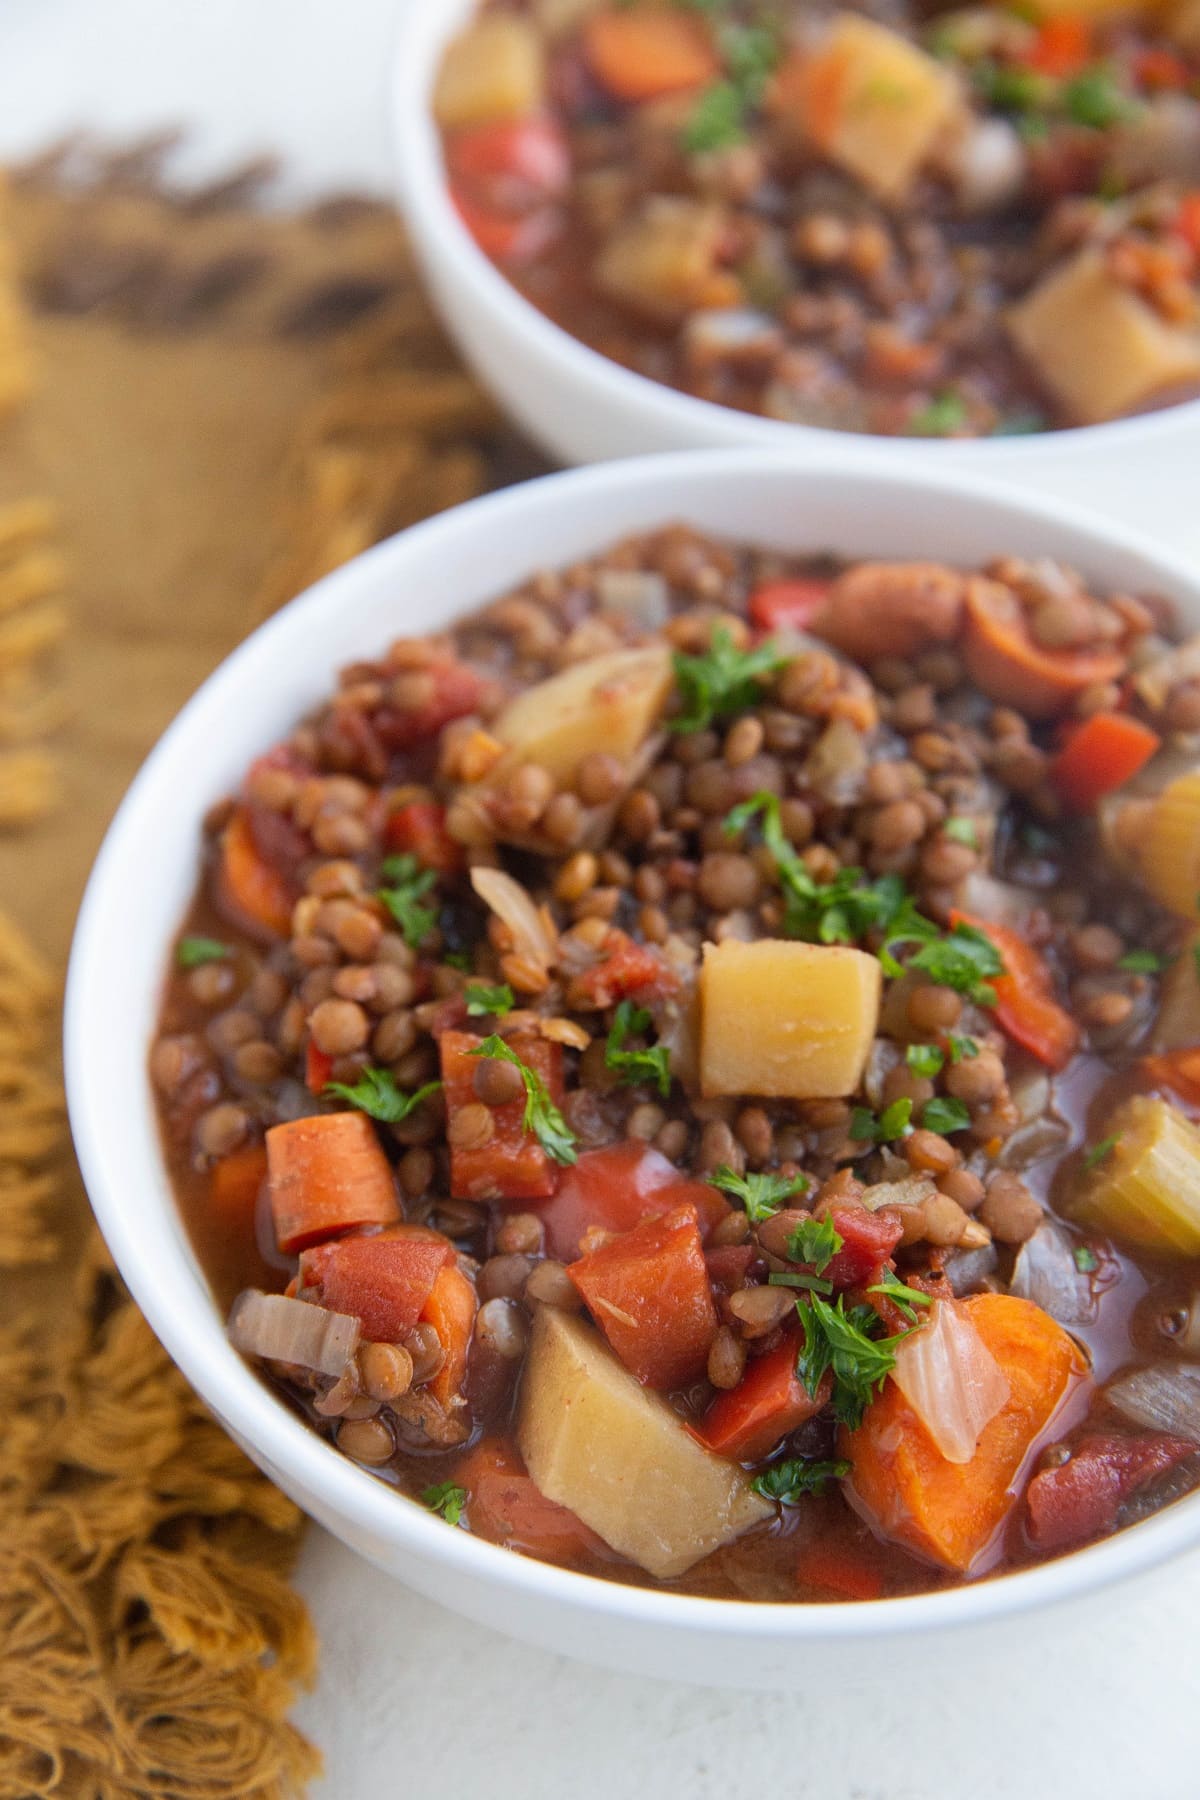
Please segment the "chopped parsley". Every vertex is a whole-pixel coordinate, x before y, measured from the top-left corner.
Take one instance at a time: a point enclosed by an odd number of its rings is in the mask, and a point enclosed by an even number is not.
[[[902,1097],[891,1103],[877,1117],[867,1108],[858,1105],[852,1111],[849,1134],[856,1141],[873,1144],[882,1144],[896,1140],[907,1134],[910,1129],[913,1103],[910,1097]]]
[[[895,1347],[908,1332],[882,1338],[871,1335],[882,1326],[877,1311],[865,1303],[846,1309],[842,1294],[833,1305],[814,1293],[807,1300],[796,1302],[804,1340],[797,1356],[797,1374],[811,1397],[815,1398],[827,1370],[833,1377],[833,1412],[838,1421],[853,1430],[860,1424],[866,1408],[895,1366]]]
[[[937,984],[950,987],[980,1006],[990,1007],[996,1004],[995,990],[988,984],[989,978],[1002,975],[1005,971],[1003,959],[991,939],[974,926],[959,921],[946,935],[924,943],[910,959],[909,967],[925,973]]]
[[[703,154],[743,142],[746,136],[745,107],[741,91],[730,81],[722,81],[705,90],[696,101],[681,134],[682,147],[690,154]]]
[[[378,897],[391,915],[409,947],[418,950],[436,923],[436,910],[420,903],[437,881],[434,871],[423,868],[412,854],[406,853],[386,858],[382,866],[381,873],[386,884],[378,889]]]
[[[800,1289],[826,1296],[833,1294],[833,1282],[811,1273],[786,1271],[788,1272],[771,1272],[768,1276],[768,1285],[773,1286]]]
[[[1090,1171],[1094,1169],[1110,1155],[1120,1141],[1119,1134],[1105,1138],[1088,1150],[1083,1159],[1083,1166],[1085,1170]]]
[[[943,1067],[945,1059],[944,1052],[935,1044],[910,1044],[906,1051],[906,1064],[915,1074],[928,1078],[934,1078]]]
[[[367,1067],[356,1084],[327,1083],[323,1092],[341,1099],[382,1123],[395,1124],[404,1121],[422,1102],[441,1088],[441,1081],[431,1081],[407,1096],[400,1091],[391,1072],[385,1068]]]
[[[947,437],[962,429],[967,422],[968,411],[964,398],[953,389],[944,391],[909,419],[907,428],[910,435],[929,437]]]
[[[962,1036],[950,1034],[948,1038],[948,1045],[951,1064],[955,1065],[964,1060],[971,1060],[979,1056],[979,1046],[976,1040],[969,1036]]]
[[[780,50],[778,34],[768,25],[720,22],[715,33],[727,76],[704,91],[696,101],[680,136],[684,150],[694,154],[722,149],[746,140],[748,115],[760,104],[769,78],[778,61]],[[714,11],[710,5],[698,10]]]
[[[514,992],[508,984],[490,985],[479,983],[469,983],[464,990],[468,1015],[473,1017],[486,1016],[503,1016],[513,1009],[515,1002]]]
[[[1159,955],[1149,949],[1133,949],[1122,956],[1117,963],[1117,968],[1122,971],[1149,974],[1158,973],[1168,966],[1171,959]]]
[[[789,1458],[771,1465],[752,1480],[751,1486],[761,1497],[787,1505],[796,1505],[804,1497],[821,1492],[829,1480],[840,1480],[850,1473],[851,1464],[843,1459],[819,1461],[807,1458]]]
[[[646,1048],[626,1048],[626,1038],[643,1035],[652,1023],[652,1015],[648,1010],[636,1007],[626,998],[618,1005],[605,1047],[605,1066],[627,1084],[655,1083],[662,1097],[669,1095],[672,1079],[669,1067],[670,1050],[667,1045],[659,1044]]]
[[[760,1223],[772,1217],[793,1197],[805,1193],[809,1187],[809,1178],[802,1174],[786,1175],[761,1172],[739,1175],[727,1166],[721,1166],[708,1177],[709,1183],[740,1203],[751,1223]]]
[[[465,950],[448,950],[443,952],[442,958],[443,964],[469,974],[472,966],[471,958]]]
[[[1080,1273],[1089,1274],[1095,1272],[1099,1266],[1099,1259],[1096,1253],[1089,1245],[1078,1245],[1073,1250],[1073,1259],[1077,1269]]]
[[[975,86],[984,102],[1002,112],[1023,114],[1040,112],[1046,109],[1053,95],[1053,87],[1046,77],[1030,67],[1005,65],[985,57],[975,64],[971,72]]]
[[[808,1217],[802,1220],[788,1237],[787,1250],[789,1258],[797,1262],[811,1265],[818,1276],[823,1274],[832,1260],[843,1247],[844,1240],[829,1218]]]
[[[721,626],[714,629],[708,652],[698,657],[677,652],[674,658],[675,679],[683,701],[683,711],[669,723],[672,729],[679,732],[703,731],[715,722],[753,707],[761,696],[762,684],[770,680],[788,660],[785,654],[770,640],[746,651],[737,650],[729,627]]]
[[[216,961],[228,960],[232,954],[231,948],[217,940],[198,935],[182,937],[176,948],[176,963],[182,969],[189,970]]]
[[[533,1134],[547,1155],[561,1165],[573,1165],[577,1160],[576,1139],[537,1072],[524,1063],[520,1057],[500,1036],[492,1034],[467,1054],[473,1056],[505,1061],[514,1065],[521,1073],[526,1097],[523,1118],[523,1128]]]
[[[888,1298],[911,1324],[916,1324],[918,1316],[914,1308],[931,1306],[931,1297],[922,1291],[908,1286],[890,1274],[886,1274],[880,1282],[870,1287],[868,1291]]]
[[[1064,86],[1060,96],[1061,107],[1071,122],[1097,130],[1105,130],[1127,117],[1134,109],[1127,97],[1122,94],[1111,71],[1100,65],[1083,71]]]
[[[935,1096],[922,1109],[921,1122],[923,1128],[944,1136],[967,1128],[970,1123],[969,1109],[960,1099],[943,1096]]]
[[[976,822],[968,817],[952,816],[946,819],[942,827],[942,832],[945,837],[964,846],[974,849],[978,848],[978,832]]]
[[[442,1517],[451,1525],[457,1525],[460,1521],[468,1496],[466,1490],[452,1482],[446,1482],[430,1486],[422,1490],[420,1498],[424,1505]]]

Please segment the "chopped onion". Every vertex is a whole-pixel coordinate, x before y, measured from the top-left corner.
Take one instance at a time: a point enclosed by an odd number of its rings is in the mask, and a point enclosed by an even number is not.
[[[1062,1325],[1084,1324],[1095,1317],[1096,1303],[1091,1283],[1075,1262],[1073,1241],[1056,1221],[1047,1216],[1033,1235],[1021,1247],[1016,1259],[1010,1284],[1010,1293],[1035,1303]]]
[[[957,1250],[947,1257],[944,1267],[944,1272],[956,1296],[960,1297],[980,1290],[997,1271],[999,1260],[994,1242],[973,1249]]]
[[[962,910],[974,916],[1020,930],[1026,927],[1031,913],[1038,904],[1036,895],[1026,888],[999,880],[981,870],[974,870],[966,876],[961,889]]]
[[[1040,1070],[1028,1069],[1015,1078],[1010,1087],[1010,1097],[1019,1115],[1021,1125],[1027,1125],[1045,1117],[1049,1110],[1051,1093],[1049,1076]]]
[[[537,907],[524,887],[504,871],[485,867],[471,869],[471,883],[476,893],[509,928],[513,935],[513,949],[517,954],[529,956],[546,968],[554,962],[557,950],[557,939],[544,910]]]
[[[1200,1365],[1163,1362],[1134,1370],[1111,1383],[1105,1391],[1109,1401],[1128,1418],[1141,1425],[1176,1433],[1200,1443]]]
[[[863,734],[847,718],[835,718],[825,729],[810,753],[804,765],[804,780],[823,798],[833,804],[848,804],[858,798],[868,759]]]
[[[883,1096],[884,1084],[888,1075],[905,1060],[904,1046],[890,1037],[878,1036],[873,1040],[865,1066],[862,1085],[864,1094],[872,1107],[881,1108],[884,1102]]]
[[[967,212],[986,211],[999,207],[1012,200],[1022,187],[1027,171],[1027,152],[1016,130],[1007,120],[994,119],[974,120],[957,136],[946,152],[945,163],[960,205]]]
[[[244,1354],[278,1362],[291,1363],[330,1376],[339,1376],[357,1347],[361,1329],[359,1319],[284,1295],[268,1295],[257,1289],[247,1289],[236,1298],[228,1322],[228,1334],[235,1347]]]
[[[780,333],[772,319],[764,313],[749,307],[703,309],[691,314],[684,329],[685,348],[690,358],[701,363],[728,358],[755,357],[770,353],[778,347]]]
[[[1152,711],[1161,711],[1173,686],[1200,676],[1200,635],[1196,635],[1137,670],[1133,677],[1133,685],[1139,696]]]
[[[597,600],[603,609],[627,615],[645,630],[659,630],[669,618],[669,588],[664,576],[649,571],[603,570],[595,578],[595,591]]]
[[[900,1179],[882,1181],[866,1188],[861,1195],[862,1203],[872,1211],[877,1211],[884,1207],[909,1207],[923,1204],[936,1191],[934,1181],[928,1175],[911,1175]]]
[[[964,1464],[973,1458],[980,1434],[1007,1402],[1010,1391],[1008,1381],[967,1314],[956,1302],[934,1301],[928,1322],[904,1338],[897,1348],[893,1379],[929,1432],[941,1454],[951,1463]]]

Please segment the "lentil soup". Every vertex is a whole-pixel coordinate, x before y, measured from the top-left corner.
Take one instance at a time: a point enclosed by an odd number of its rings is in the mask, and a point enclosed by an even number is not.
[[[985,568],[784,558],[669,527],[529,582],[437,637],[404,640],[341,673],[335,692],[206,819],[201,887],[174,947],[150,1069],[179,1202],[239,1350],[340,1451],[463,1528],[527,1554],[624,1581],[765,1601],[879,1598],[992,1575],[1094,1541],[1191,1490],[1200,1478],[1200,640],[1177,644],[1168,604],[1156,595],[1094,594],[1065,566],[1002,557]]]

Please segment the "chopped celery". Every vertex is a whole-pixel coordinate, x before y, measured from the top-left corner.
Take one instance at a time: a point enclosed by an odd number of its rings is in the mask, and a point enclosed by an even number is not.
[[[1115,1233],[1147,1249],[1190,1256],[1200,1255],[1200,1132],[1170,1102],[1138,1095],[1121,1106],[1112,1119],[1113,1148],[1084,1178],[1070,1211],[1078,1221]]]

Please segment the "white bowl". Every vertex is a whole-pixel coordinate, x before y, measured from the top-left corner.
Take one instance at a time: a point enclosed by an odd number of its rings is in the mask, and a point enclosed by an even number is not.
[[[556,460],[579,463],[662,450],[739,446],[827,449],[837,455],[879,456],[885,444],[910,467],[992,474],[1043,495],[1085,501],[1145,527],[1170,528],[1174,507],[1185,513],[1200,458],[1200,400],[1110,423],[1026,437],[986,440],[887,440],[774,421],[694,398],[628,370],[585,345],[537,311],[480,251],[450,202],[430,99],[444,47],[477,8],[474,0],[413,0],[402,11],[391,101],[400,199],[417,255],[441,313],[464,355],[511,416]]]
[[[64,1026],[70,1120],[88,1191],[119,1268],[160,1339],[204,1399],[254,1460],[328,1529],[385,1570],[470,1617],[538,1644],[633,1671],[729,1685],[767,1686],[855,1679],[903,1654],[941,1656],[951,1629],[1011,1618],[1047,1601],[1080,1598],[1200,1541],[1200,1494],[1095,1547],[1002,1579],[909,1598],[845,1605],[774,1605],[708,1601],[596,1580],[522,1557],[451,1528],[341,1456],[272,1395],[230,1346],[168,1186],[146,1065],[171,941],[197,881],[202,815],[237,784],[254,756],[284,735],[330,689],[337,666],[376,653],[397,635],[442,626],[541,568],[569,564],[628,534],[674,520],[784,550],[931,557],[972,564],[1002,553],[1066,558],[1104,587],[1167,592],[1200,627],[1200,580],[1141,542],[1085,515],[1020,500],[967,480],[848,463],[829,449],[818,462],[761,451],[690,453],[598,466],[509,489],[433,519],[361,556],[302,596],[240,646],[189,703],[145,763],[110,828],[84,898],[71,959]]]

